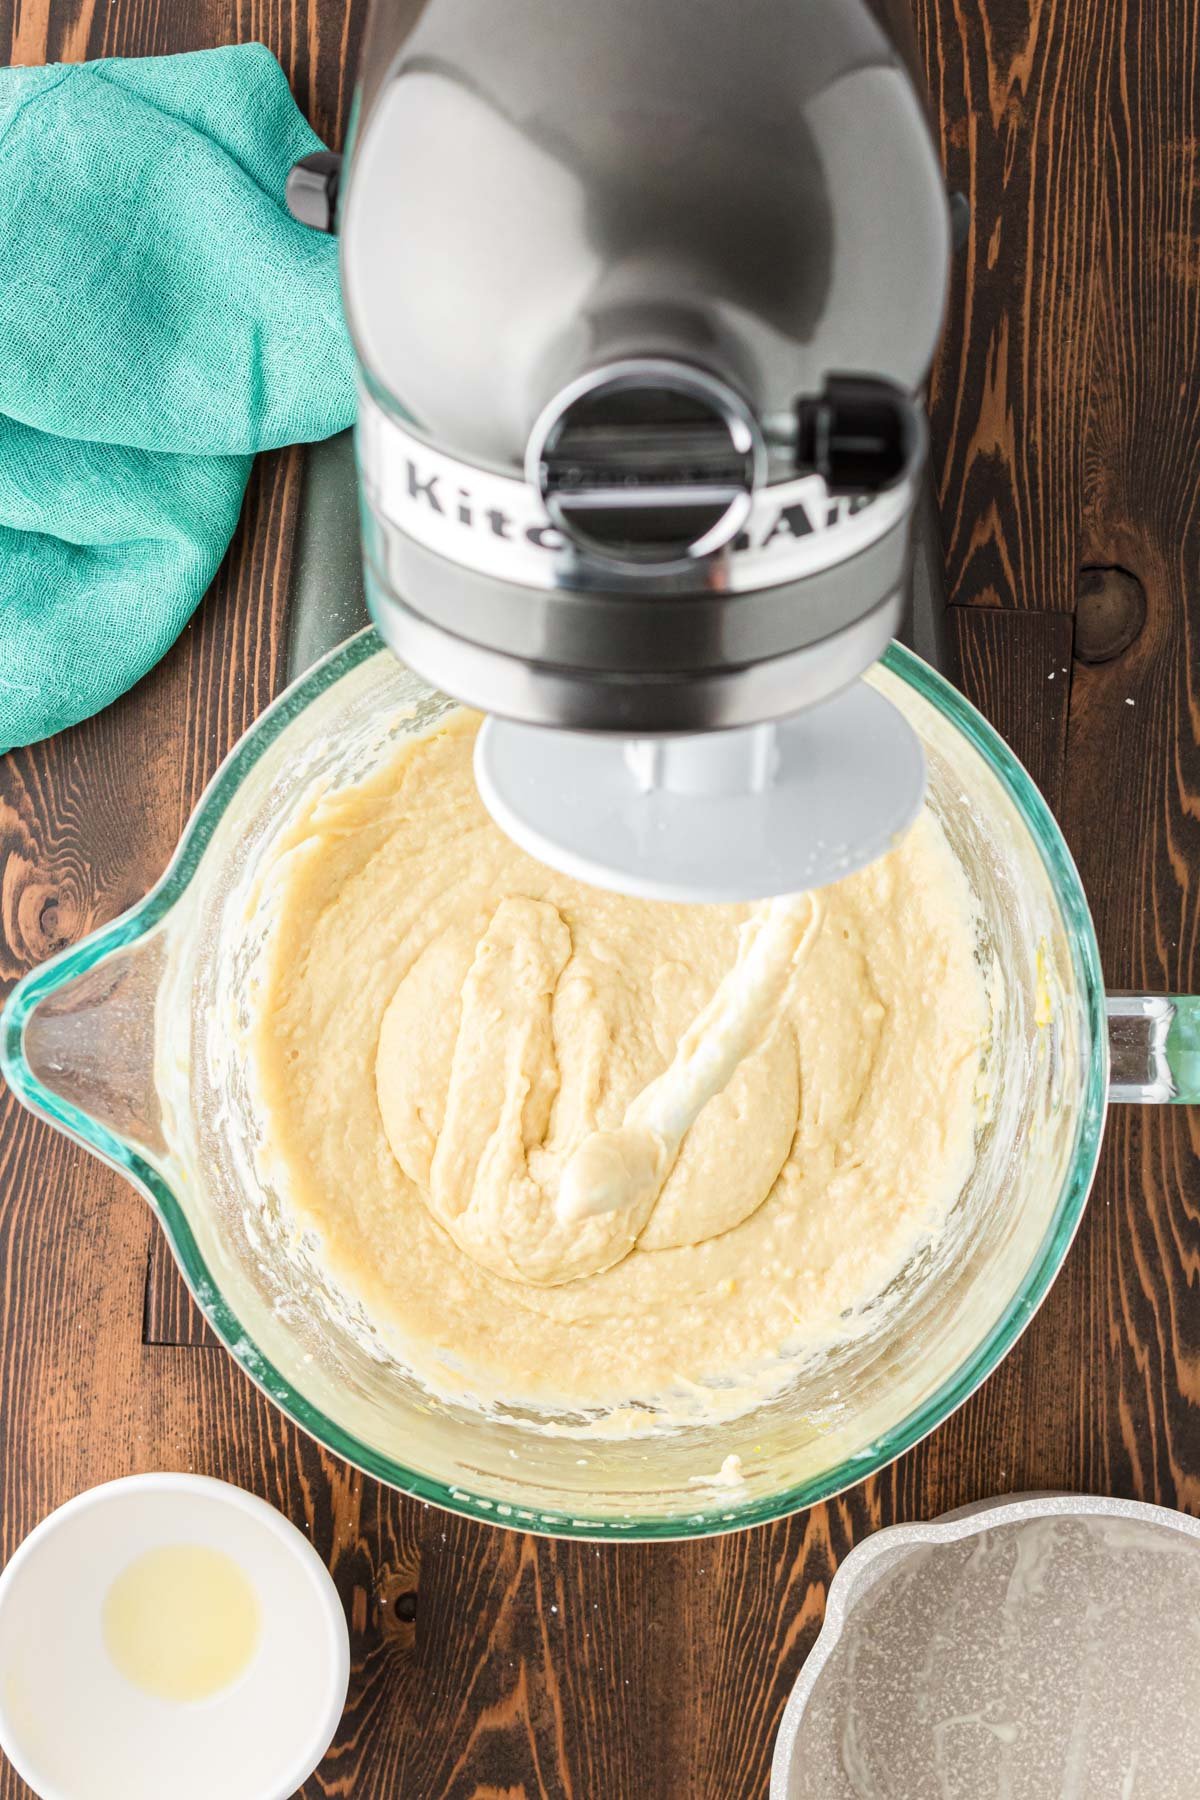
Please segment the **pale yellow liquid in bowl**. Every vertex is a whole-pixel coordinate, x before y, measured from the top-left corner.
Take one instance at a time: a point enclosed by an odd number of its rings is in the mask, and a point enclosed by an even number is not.
[[[119,1673],[142,1691],[171,1701],[190,1702],[205,1699],[233,1684],[249,1665],[260,1638],[260,1612],[255,1589],[238,1564],[223,1552],[206,1546],[183,1544],[154,1548],[134,1560],[114,1580],[103,1601],[102,1626],[105,1645]]]

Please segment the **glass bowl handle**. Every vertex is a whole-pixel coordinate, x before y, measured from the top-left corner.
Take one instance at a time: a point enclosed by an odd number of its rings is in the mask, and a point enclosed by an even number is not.
[[[1109,1100],[1118,1103],[1200,1103],[1200,997],[1114,993],[1106,997],[1110,1059]]]

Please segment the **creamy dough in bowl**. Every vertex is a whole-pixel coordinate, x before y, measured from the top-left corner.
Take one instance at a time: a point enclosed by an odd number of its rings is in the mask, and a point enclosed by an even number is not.
[[[929,812],[880,863],[793,907],[686,906],[629,899],[574,882],[521,853],[488,818],[476,793],[470,760],[477,718],[460,711],[358,786],[315,798],[277,846],[264,888],[272,925],[250,1047],[267,1167],[339,1282],[364,1304],[432,1390],[467,1392],[483,1403],[585,1411],[651,1409],[663,1423],[726,1415],[787,1384],[800,1357],[846,1333],[849,1316],[885,1288],[920,1244],[938,1231],[971,1169],[977,1114],[975,1091],[988,1012],[966,880]],[[658,1160],[626,1185],[631,1120],[659,1118],[680,1096],[680,1041],[708,1087],[687,1089],[699,1109]],[[753,1029],[741,1018],[719,1078],[696,1019],[732,1018],[717,991],[736,964],[757,982]],[[586,1173],[591,1199],[557,1204],[573,1156],[572,1192]]]

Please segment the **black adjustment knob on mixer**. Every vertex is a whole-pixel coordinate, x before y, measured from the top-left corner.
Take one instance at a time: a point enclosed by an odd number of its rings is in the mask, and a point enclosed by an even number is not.
[[[890,489],[914,471],[923,453],[924,431],[922,414],[909,396],[891,383],[871,377],[831,376],[821,396],[800,398],[796,406],[796,460],[798,471],[821,474],[831,495],[869,498]]]
[[[731,541],[744,526],[763,464],[761,441],[750,409],[738,394],[707,372],[664,360],[640,359],[594,371],[561,393],[543,414],[531,437],[526,472],[540,491],[553,522],[582,553],[612,562],[665,565],[710,555]]]

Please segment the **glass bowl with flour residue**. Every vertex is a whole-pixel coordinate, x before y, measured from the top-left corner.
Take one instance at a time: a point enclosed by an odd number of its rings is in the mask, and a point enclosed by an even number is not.
[[[1114,1800],[1191,1800],[1200,1763],[1200,1522],[1169,1509],[1120,1499],[1041,1495],[985,1502],[931,1523],[886,1528],[854,1548],[831,1583],[824,1624],[785,1711],[773,1763],[771,1800],[864,1800],[902,1794],[905,1800],[1046,1800],[1046,1796],[1112,1796]]]

